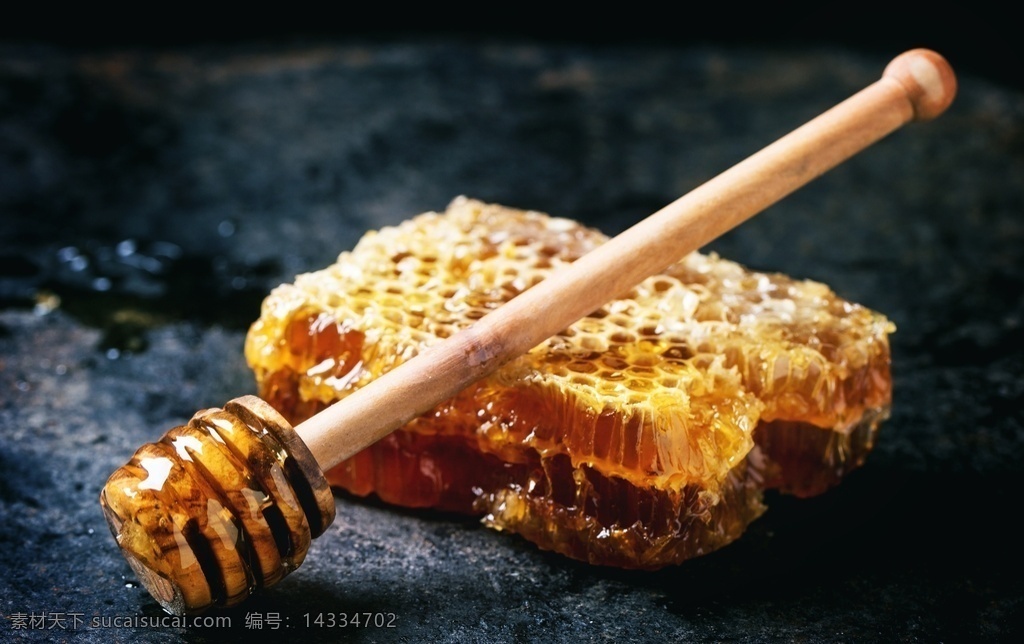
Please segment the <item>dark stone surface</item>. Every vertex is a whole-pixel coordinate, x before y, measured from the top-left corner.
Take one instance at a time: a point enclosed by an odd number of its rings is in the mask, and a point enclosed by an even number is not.
[[[138,447],[203,408],[254,390],[241,351],[245,328],[271,286],[329,263],[364,232],[443,205],[458,194],[574,217],[613,234],[876,79],[887,59],[833,48],[782,52],[698,48],[400,43],[123,49],[72,54],[47,46],[0,45],[0,616],[0,639],[111,641],[221,640],[256,635],[244,627],[247,613],[278,614],[293,636],[364,641],[783,640],[1015,640],[1022,633],[1024,586],[1015,517],[1023,490],[1019,473],[1024,444],[1024,260],[1024,94],[972,76],[962,77],[960,99],[940,120],[901,131],[711,246],[724,255],[757,268],[826,281],[842,295],[887,313],[900,327],[893,341],[896,406],[868,463],[840,487],[814,500],[768,497],[770,510],[740,541],[713,555],[651,575],[590,567],[542,552],[518,538],[487,531],[470,519],[383,507],[371,501],[338,498],[338,518],[298,572],[250,604],[218,614],[233,620],[229,628],[91,628],[90,621],[162,616],[114,547],[96,499],[106,477]],[[305,613],[394,612],[395,629],[305,627]],[[75,633],[61,632],[54,619],[76,613],[86,622]],[[16,616],[35,614],[53,628],[16,629]]]

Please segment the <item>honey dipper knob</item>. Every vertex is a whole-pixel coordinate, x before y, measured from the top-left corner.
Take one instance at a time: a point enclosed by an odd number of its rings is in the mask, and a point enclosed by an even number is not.
[[[114,472],[101,493],[101,505],[113,535],[141,582],[166,611],[177,614],[198,612],[211,606],[231,606],[247,598],[253,591],[276,583],[302,563],[312,538],[318,537],[334,518],[334,501],[328,485],[311,454],[288,423],[274,409],[257,397],[248,396],[231,400],[224,408],[198,411],[187,425],[173,428],[157,442],[142,446],[128,463]]]
[[[219,410],[200,411],[186,426],[175,428],[156,443],[141,447],[129,463],[112,474],[100,497],[114,537],[143,584],[169,612],[180,613],[236,604],[255,590],[275,583],[302,562],[309,544],[334,518],[333,499],[322,472],[366,447],[623,293],[909,122],[932,118],[949,106],[957,87],[951,70],[939,54],[916,49],[894,59],[880,80],[682,197],[458,333],[385,374],[292,429],[269,405],[255,397],[238,398]]]
[[[952,69],[944,58],[936,52],[925,49],[914,49],[898,56],[889,63],[883,73],[883,77],[898,82],[907,94],[914,111],[915,120],[923,121],[933,119],[946,110],[955,98],[957,87],[956,79]]]

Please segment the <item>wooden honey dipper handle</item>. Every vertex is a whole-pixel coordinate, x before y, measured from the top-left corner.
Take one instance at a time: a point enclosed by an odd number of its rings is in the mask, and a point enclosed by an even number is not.
[[[519,296],[471,326],[379,378],[294,428],[265,402],[253,396],[238,398],[219,409],[201,410],[185,425],[171,429],[157,442],[144,445],[109,478],[99,498],[109,526],[126,559],[150,593],[171,613],[187,613],[235,605],[257,590],[274,584],[302,563],[311,541],[334,520],[335,503],[322,471],[327,470],[613,299],[906,123],[933,118],[951,104],[956,88],[952,70],[937,53],[916,49],[894,59],[879,81],[656,213]]]
[[[929,50],[915,49],[898,56],[887,66],[880,80],[672,203],[515,298],[481,320],[360,389],[294,428],[324,471],[356,453],[540,343],[652,275],[659,272],[912,120],[932,120],[952,103],[957,85],[952,69],[942,56]]]

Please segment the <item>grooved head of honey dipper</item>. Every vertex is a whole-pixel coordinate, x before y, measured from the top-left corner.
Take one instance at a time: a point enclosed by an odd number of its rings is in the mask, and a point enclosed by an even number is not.
[[[240,602],[257,590],[275,583],[302,563],[311,539],[321,534],[334,518],[334,501],[327,483],[308,450],[285,420],[263,401],[251,396],[231,400],[224,408],[199,411],[188,424],[171,430],[160,441],[142,446],[129,462],[111,475],[99,498],[112,533],[139,580],[168,613],[181,614],[199,612],[211,606],[230,606]]]

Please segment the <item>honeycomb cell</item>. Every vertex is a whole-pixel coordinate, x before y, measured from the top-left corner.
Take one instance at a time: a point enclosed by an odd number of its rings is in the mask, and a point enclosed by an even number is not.
[[[651,278],[328,473],[332,485],[397,504],[480,514],[487,525],[521,534],[541,547],[594,563],[652,570],[729,544],[763,511],[762,492],[767,486],[805,497],[828,489],[863,461],[892,400],[888,335],[894,328],[883,316],[840,298],[823,284],[751,271],[714,255],[692,253],[659,275]],[[246,340],[246,356],[256,375],[262,396],[296,424],[473,322],[602,243],[607,237],[570,220],[459,198],[443,213],[426,213],[396,226],[369,233],[333,265],[273,290]]]

